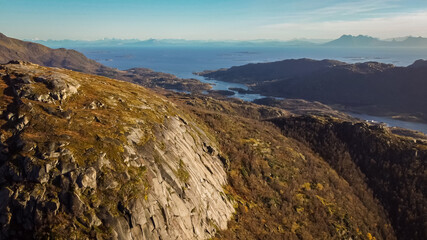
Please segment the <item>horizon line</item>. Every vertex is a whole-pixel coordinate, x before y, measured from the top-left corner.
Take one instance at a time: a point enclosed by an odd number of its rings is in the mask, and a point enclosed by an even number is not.
[[[255,41],[275,41],[279,42],[300,41],[330,41],[338,39],[344,36],[348,36],[357,37],[361,36],[365,37],[369,37],[380,40],[385,41],[390,41],[402,38],[427,38],[421,35],[417,36],[412,35],[392,37],[393,38],[380,38],[369,35],[359,34],[351,35],[353,34],[343,34],[336,38],[311,38],[303,37],[299,38],[283,39],[196,39],[174,38],[148,38],[144,39],[136,38],[126,38],[106,37],[92,40],[84,39],[50,39],[52,38],[46,39],[40,39],[36,37],[31,39],[21,39],[27,41],[81,41],[90,42],[110,40],[119,40],[128,41],[133,40],[138,41],[161,40],[170,40],[191,41],[195,41],[218,42],[222,41],[227,42],[232,42]]]

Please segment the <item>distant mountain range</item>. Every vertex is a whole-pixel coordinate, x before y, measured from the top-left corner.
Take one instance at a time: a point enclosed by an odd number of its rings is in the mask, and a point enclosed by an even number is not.
[[[132,47],[151,47],[174,46],[190,46],[195,47],[199,46],[206,47],[230,47],[237,46],[244,47],[267,46],[273,47],[288,46],[311,46],[326,42],[328,41],[310,40],[300,40],[298,39],[289,41],[267,40],[237,41],[232,40],[228,41],[193,40],[173,39],[155,39],[139,40],[133,39],[129,40],[123,39],[105,39],[103,40],[88,41],[78,40],[27,40],[34,42],[53,48],[68,48],[91,47],[121,47],[125,46]]]
[[[139,84],[148,87],[162,87],[168,89],[174,89],[186,91],[207,90],[211,88],[209,84],[203,83],[194,79],[181,79],[171,74],[155,72],[149,69],[143,68],[136,68],[125,70],[120,70],[108,67],[88,58],[78,51],[63,48],[53,49],[37,43],[24,41],[8,37],[0,33],[0,63],[6,63],[12,60],[19,60],[26,61],[49,67],[57,67],[64,68],[80,72],[100,75]],[[116,40],[111,40],[110,43],[116,43]],[[101,42],[107,44],[103,39]],[[59,44],[60,40],[55,43]]]
[[[359,35],[360,36],[344,35],[339,38],[334,40],[304,39],[296,39],[287,41],[273,40],[249,40],[245,41],[233,40],[228,41],[208,40],[195,40],[173,39],[149,39],[145,40],[131,39],[105,39],[92,41],[74,40],[28,40],[53,48],[68,48],[91,47],[118,47],[122,46],[135,47],[151,47],[174,46],[186,46],[219,47],[231,47],[235,46],[244,47],[288,47],[292,46],[297,47],[412,47],[423,48],[427,47],[427,38],[419,37],[400,37],[391,39],[383,40],[369,36]]]
[[[411,37],[399,38],[388,40],[382,40],[373,37],[361,35],[357,36],[348,35],[344,35],[339,38],[335,40],[323,44],[323,46],[340,47],[423,47],[421,48],[427,47],[427,38],[419,37]]]

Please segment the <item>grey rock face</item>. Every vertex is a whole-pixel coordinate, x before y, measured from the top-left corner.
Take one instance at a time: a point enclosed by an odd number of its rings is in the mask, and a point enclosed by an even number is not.
[[[226,229],[228,220],[234,211],[232,203],[225,196],[221,187],[226,184],[226,174],[218,155],[212,154],[218,151],[212,146],[206,147],[206,142],[210,142],[206,136],[199,137],[192,128],[197,126],[186,126],[177,116],[167,119],[162,130],[157,133],[158,141],[169,147],[163,148],[157,144],[153,146],[160,155],[160,161],[149,161],[150,156],[139,159],[141,165],[149,166],[150,190],[146,200],[142,199],[137,199],[130,204],[128,209],[132,228],[128,228],[132,233],[132,239],[203,239],[211,237],[215,234],[217,228]],[[129,141],[135,141],[134,133],[128,136]]]
[[[119,202],[118,207],[123,216],[121,219],[115,219],[109,215],[99,216],[102,221],[113,228],[114,239],[206,239],[212,237],[218,229],[226,229],[228,220],[234,211],[233,204],[225,195],[222,188],[227,182],[224,167],[220,160],[214,143],[199,129],[191,122],[184,124],[179,117],[168,117],[155,134],[156,142],[142,148],[137,147],[142,136],[138,128],[128,129],[128,143],[125,147],[129,156],[126,158],[130,167],[148,168],[149,189],[145,196],[141,196],[130,201],[125,205]],[[105,188],[112,188],[116,186],[114,181],[107,181]]]

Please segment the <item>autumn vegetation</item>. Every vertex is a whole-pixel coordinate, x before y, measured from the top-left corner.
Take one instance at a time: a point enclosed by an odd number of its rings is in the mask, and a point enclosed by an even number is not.
[[[385,128],[379,126],[341,120],[337,118],[320,117],[316,116],[271,118],[274,113],[279,114],[278,109],[251,104],[217,100],[209,97],[183,97],[183,95],[169,95],[168,97],[196,116],[198,121],[206,125],[219,142],[227,164],[230,185],[225,187],[229,197],[234,199],[237,211],[234,217],[229,223],[229,230],[218,232],[217,239],[401,239],[422,239],[425,235],[423,215],[425,203],[423,192],[425,175],[426,144],[421,141],[395,135]],[[245,113],[240,112],[243,107],[248,109]]]

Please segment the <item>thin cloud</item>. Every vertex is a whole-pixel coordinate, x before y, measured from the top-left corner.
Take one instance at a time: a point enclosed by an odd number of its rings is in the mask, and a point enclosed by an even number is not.
[[[261,27],[264,31],[276,35],[277,38],[298,37],[323,38],[334,36],[336,37],[343,34],[361,34],[374,36],[382,38],[389,38],[399,36],[406,36],[410,35],[415,36],[427,36],[427,11],[421,11],[423,12],[409,13],[397,16],[391,16],[372,18],[367,18],[359,20],[353,20],[345,21],[341,20],[333,21],[316,21],[294,22],[290,22],[279,24],[268,25]]]
[[[331,6],[326,7],[317,9],[310,12],[310,14],[321,15],[351,15],[358,14],[377,12],[378,10],[393,9],[399,6],[393,3],[399,2],[395,0],[361,0],[363,1],[350,2],[342,3]]]
[[[373,17],[378,16],[379,12],[384,15],[391,14],[397,12],[402,9],[400,4],[401,0],[358,0],[360,1],[345,2],[332,5],[324,7],[313,9],[308,8],[304,10],[300,9],[292,12],[287,12],[280,16],[271,16],[266,19],[266,21],[310,21],[326,19],[339,19],[346,18],[344,19],[352,18],[361,19],[359,18]]]

